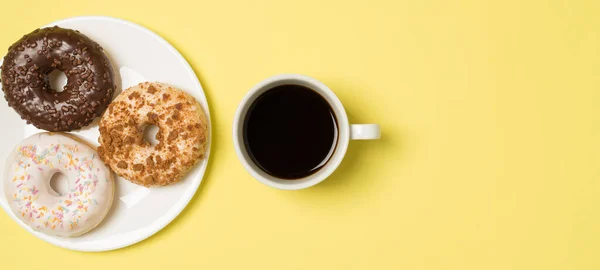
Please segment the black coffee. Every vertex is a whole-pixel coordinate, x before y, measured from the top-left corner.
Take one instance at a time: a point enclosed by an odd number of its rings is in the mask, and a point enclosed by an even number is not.
[[[246,150],[255,163],[264,171],[273,176],[284,179],[298,179],[310,175],[318,170],[326,164],[332,154],[337,142],[338,131],[336,118],[332,109],[328,103],[320,94],[309,88],[297,85],[281,85],[267,91],[254,101],[249,109],[244,122],[244,137]]]

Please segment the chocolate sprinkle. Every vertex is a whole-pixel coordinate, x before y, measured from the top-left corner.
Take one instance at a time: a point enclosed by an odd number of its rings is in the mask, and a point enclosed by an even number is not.
[[[20,39],[10,47],[1,68],[1,77],[2,87],[9,105],[24,119],[26,119],[38,128],[50,131],[68,131],[78,129],[89,124],[97,117],[101,115],[108,105],[114,92],[114,74],[106,56],[97,44],[86,36],[76,31],[55,27],[36,30]],[[64,72],[67,76],[68,81],[62,92],[57,92],[51,88],[48,75],[55,69]],[[93,112],[90,116],[90,106]]]

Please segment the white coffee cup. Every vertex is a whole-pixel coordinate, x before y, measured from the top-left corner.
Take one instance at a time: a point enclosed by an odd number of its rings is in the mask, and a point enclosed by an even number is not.
[[[283,74],[271,77],[264,80],[253,87],[245,96],[239,105],[236,113],[233,125],[233,138],[236,152],[245,169],[255,178],[262,183],[271,187],[286,190],[296,190],[310,187],[323,181],[335,171],[342,161],[346,153],[349,144],[349,140],[371,140],[380,138],[380,127],[376,124],[349,124],[346,112],[342,104],[333,91],[319,81],[307,76],[295,74]],[[243,133],[244,127],[244,120],[249,108],[257,98],[267,91],[277,86],[291,84],[303,86],[311,89],[317,92],[324,97],[334,111],[337,120],[338,130],[338,140],[332,155],[324,166],[312,174],[303,178],[291,180],[278,178],[267,173],[260,168],[251,158],[246,149]]]

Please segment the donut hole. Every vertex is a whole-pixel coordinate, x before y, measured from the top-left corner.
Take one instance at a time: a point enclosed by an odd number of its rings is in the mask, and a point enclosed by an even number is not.
[[[155,125],[147,125],[144,129],[144,139],[153,146],[156,146],[154,145],[158,144],[158,140],[156,139],[156,135],[157,135],[159,131],[159,127]]]
[[[57,69],[54,69],[48,76],[50,85],[53,90],[57,92],[62,92],[67,83],[67,77],[65,73]]]
[[[68,180],[65,174],[64,174],[60,172],[55,172],[52,176],[50,180],[50,188],[59,196],[63,196],[61,195],[67,194],[69,186],[68,184]]]

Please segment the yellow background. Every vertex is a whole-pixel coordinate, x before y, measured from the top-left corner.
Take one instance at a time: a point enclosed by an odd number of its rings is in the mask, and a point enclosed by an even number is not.
[[[106,15],[130,20],[152,29],[172,43],[192,64],[208,95],[214,128],[214,146],[207,174],[199,191],[184,212],[164,230],[145,241],[125,249],[102,253],[80,253],[57,248],[35,238],[13,222],[5,212],[0,212],[0,269],[346,269],[600,269],[600,35],[600,0],[505,0],[501,1],[457,0],[334,1],[320,0],[284,1],[123,1],[1,1],[0,44],[2,51],[24,34],[37,27],[67,17],[86,15]],[[314,188],[292,192],[274,190],[255,181],[244,171],[234,152],[230,131],[236,107],[247,90],[267,76],[292,72],[313,76],[331,87],[345,104],[351,123],[377,122],[383,127],[382,141],[352,142],[343,164],[332,177]]]

